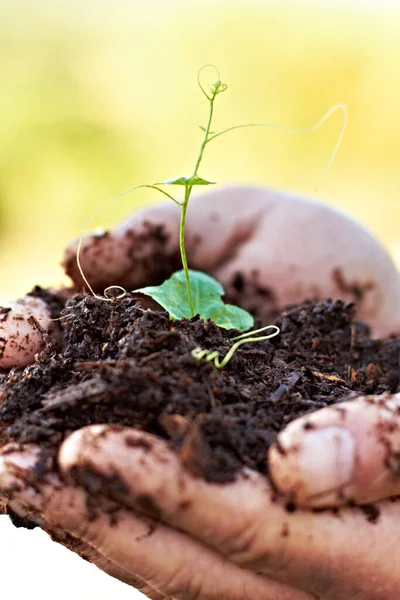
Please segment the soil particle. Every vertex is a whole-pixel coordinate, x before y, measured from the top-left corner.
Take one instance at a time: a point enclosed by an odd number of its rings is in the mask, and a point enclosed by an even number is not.
[[[73,480],[81,484],[88,493],[94,496],[101,492],[105,495],[114,499],[119,498],[117,497],[123,498],[127,496],[129,491],[128,487],[119,474],[107,475],[97,470],[92,465],[87,465],[83,466],[76,466],[72,468],[70,474],[73,478]]]
[[[43,328],[41,327],[37,319],[32,315],[27,318],[27,321],[31,326],[33,330],[43,334],[44,332]]]
[[[7,320],[10,313],[12,309],[9,307],[0,307],[0,323],[5,323]]]
[[[260,283],[260,272],[255,269],[245,275],[240,270],[234,273],[226,287],[226,301],[234,304],[241,305],[256,316],[266,320],[274,319],[279,315],[278,302],[275,294],[272,289]]]
[[[135,505],[138,509],[143,511],[146,515],[150,515],[156,518],[161,518],[161,511],[157,505],[155,501],[150,495],[146,494],[142,494],[135,497]]]
[[[67,297],[70,292],[67,290],[60,290],[57,294],[49,290],[47,290],[39,286],[35,286],[31,292],[27,295],[29,296],[43,300],[46,304],[49,310],[51,318],[58,319],[60,316],[61,311],[65,304],[65,300],[64,297]]]
[[[92,273],[91,281],[95,291],[103,292],[109,284],[107,277],[103,279],[98,275],[102,273],[102,264],[115,265],[115,283],[127,289],[140,287],[150,281],[153,285],[161,283],[175,270],[180,268],[181,263],[178,249],[171,246],[170,241],[170,236],[164,225],[145,221],[141,231],[128,228],[118,242],[110,239],[114,234],[109,232],[91,236],[89,243],[83,245],[81,251],[81,259],[85,266],[86,273]],[[81,290],[86,288],[82,278],[77,268],[76,253],[67,251],[64,261],[65,272],[74,281],[76,288]],[[116,249],[120,256],[125,256],[128,267],[118,271],[118,265],[125,262],[116,258]],[[135,268],[131,269],[134,263]]]
[[[243,275],[239,272],[238,272],[236,273],[235,273],[232,279],[232,285],[235,290],[240,293],[244,292],[245,284],[245,280]]]
[[[0,337],[0,359],[2,358],[6,347],[7,341],[4,337]]]
[[[293,513],[297,511],[297,505],[293,502],[288,502],[285,507],[286,511],[289,513]]]
[[[290,533],[289,527],[287,523],[284,523],[282,527],[281,533],[281,537],[285,537],[283,538],[289,537]]]
[[[8,514],[13,525],[17,528],[24,528],[30,530],[32,530],[38,527],[37,523],[25,517],[20,516],[9,507],[7,509],[7,514]]]
[[[140,542],[141,540],[146,539],[152,536],[155,531],[156,531],[157,527],[155,522],[148,521],[148,529],[145,533],[141,535],[136,537],[135,540],[136,542]]]
[[[149,442],[149,440],[143,438],[139,439],[128,435],[124,437],[125,446],[131,448],[135,447],[135,448],[139,447],[146,450],[151,450],[152,446],[151,442]]]
[[[373,504],[368,504],[359,507],[359,511],[360,509],[364,514],[369,522],[375,524],[379,520],[380,514],[380,512],[379,507]]]
[[[372,281],[364,283],[362,285],[356,282],[349,282],[347,281],[341,268],[335,268],[332,272],[332,278],[337,286],[339,291],[345,294],[350,293],[355,301],[361,302],[364,298],[366,294],[370,291],[374,290],[376,286]]]
[[[135,278],[138,272],[145,274],[144,279],[151,274],[151,280],[158,284],[162,283],[166,278],[180,266],[180,257],[178,251],[169,247],[169,235],[165,230],[163,225],[144,222],[144,231],[139,233],[133,230],[127,230],[125,235],[127,242],[126,255],[131,258],[129,265],[135,264]],[[129,279],[129,274],[124,277]],[[133,271],[130,265],[129,270]]]
[[[212,364],[195,360],[190,353],[195,347],[217,350],[223,357],[231,346],[231,339],[238,332],[222,330],[211,322],[203,322],[197,317],[172,322],[165,312],[147,309],[131,295],[110,303],[90,295],[78,294],[67,300],[60,319],[64,340],[62,350],[46,339],[46,347],[27,368],[14,369],[3,377],[0,405],[0,443],[15,442],[20,444],[39,443],[41,447],[41,467],[35,474],[38,481],[57,468],[56,458],[60,444],[73,431],[90,424],[113,424],[151,433],[166,440],[179,455],[185,466],[198,476],[214,482],[232,482],[243,467],[250,467],[268,476],[267,451],[281,430],[292,420],[326,406],[339,404],[344,400],[367,394],[381,394],[399,391],[399,338],[393,336],[383,340],[371,340],[368,327],[357,321],[354,306],[340,301],[306,302],[288,309],[275,319],[282,332],[273,339],[240,347],[224,370],[217,370]],[[87,506],[93,516],[96,512],[95,496],[100,492],[110,497],[127,492],[120,477],[106,478],[89,467],[77,475],[91,495]],[[143,498],[145,512],[157,516],[159,511],[152,499]],[[140,445],[149,450],[148,444],[128,434],[124,439],[127,447]],[[60,310],[60,298],[52,298],[53,311]],[[293,511],[297,507],[289,502],[286,510]],[[37,288],[36,294],[52,294]]]

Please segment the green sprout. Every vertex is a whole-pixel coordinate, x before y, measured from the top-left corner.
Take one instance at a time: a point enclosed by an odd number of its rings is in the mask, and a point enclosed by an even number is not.
[[[200,361],[204,359],[207,362],[213,362],[216,369],[221,369],[225,367],[231,359],[238,348],[245,343],[254,343],[271,339],[280,333],[280,328],[274,325],[269,325],[262,328],[242,334],[231,339],[231,341],[236,341],[222,360],[220,361],[219,351],[212,351],[198,347],[191,351],[191,356]],[[255,336],[257,334],[270,329],[274,330],[271,334],[262,336]]]
[[[171,319],[191,318],[198,314],[204,320],[210,319],[217,325],[223,328],[247,331],[254,325],[254,319],[250,313],[236,306],[225,304],[222,299],[224,290],[220,283],[205,273],[189,269],[186,252],[185,237],[186,216],[193,187],[211,185],[215,182],[200,177],[199,170],[206,146],[215,139],[233,130],[251,127],[267,127],[300,134],[308,134],[317,130],[336,110],[341,109],[344,115],[342,128],[328,164],[319,179],[319,184],[332,163],[342,141],[347,120],[347,108],[341,104],[333,106],[313,127],[303,130],[267,123],[253,123],[233,126],[218,132],[211,131],[215,101],[218,95],[226,91],[227,85],[221,81],[219,71],[212,65],[205,65],[198,73],[198,84],[209,105],[208,119],[205,126],[199,126],[204,133],[192,174],[158,183],[136,185],[118,194],[105,202],[96,213],[92,215],[86,224],[84,230],[92,220],[104,207],[117,198],[125,194],[141,188],[148,188],[159,192],[179,206],[181,210],[179,237],[179,243],[182,265],[182,270],[175,273],[161,285],[145,287],[132,291],[150,296],[168,312]],[[217,80],[212,83],[206,91],[201,82],[200,77],[204,69],[211,67],[217,72]],[[183,200],[179,201],[161,186],[184,186]],[[101,299],[111,301],[123,297],[126,291],[118,286],[110,286],[115,291],[122,292],[112,296],[108,287]],[[80,254],[83,237],[82,232],[77,251],[77,264],[82,277],[92,294],[96,295],[83,273],[80,261]],[[226,356],[222,363],[227,363]],[[245,339],[241,343],[249,340]]]
[[[203,88],[200,81],[200,77],[202,70],[210,65],[205,65],[198,73],[198,82],[199,86],[209,103],[209,113],[207,123],[205,127],[199,126],[204,132],[204,134],[192,175],[188,177],[182,177],[164,182],[164,184],[173,185],[183,185],[185,189],[183,202],[179,203],[181,207],[180,234],[180,251],[185,278],[188,301],[191,317],[195,316],[195,309],[190,281],[190,274],[187,262],[185,243],[185,230],[186,216],[189,200],[194,186],[203,185],[210,185],[216,183],[199,177],[198,173],[200,165],[202,161],[206,145],[210,140],[211,125],[214,111],[214,104],[216,97],[227,89],[227,85],[219,79],[210,86],[209,95]],[[142,293],[149,293],[142,290]]]

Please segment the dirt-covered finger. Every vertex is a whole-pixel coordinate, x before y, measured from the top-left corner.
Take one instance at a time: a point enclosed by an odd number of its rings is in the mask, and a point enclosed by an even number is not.
[[[11,445],[3,449],[3,453],[0,457],[0,485],[3,484],[3,490],[11,499],[7,500],[4,496],[0,496],[4,508],[4,512],[9,514],[14,524],[30,528],[37,526],[44,530],[54,541],[62,545],[96,566],[109,575],[135,588],[152,600],[170,600],[163,593],[159,592],[130,570],[122,567],[104,556],[89,544],[73,536],[60,527],[49,523],[45,518],[42,511],[45,499],[25,486],[24,473],[28,480],[34,478],[35,471],[40,460],[40,448],[32,446],[22,451]],[[62,484],[53,477],[53,484],[60,492]],[[16,496],[21,496],[22,503],[14,499],[16,491]],[[11,462],[7,462],[7,456],[11,456]]]
[[[78,555],[85,560],[96,566],[101,570],[112,577],[134,588],[151,600],[170,600],[168,596],[156,590],[141,578],[137,576],[129,570],[121,567],[116,563],[105,557],[89,544],[67,533],[62,529],[53,527],[47,523],[40,525],[51,538],[54,541],[62,545]]]
[[[276,486],[289,498],[301,505],[315,507],[339,506],[349,502],[363,504],[383,499],[400,494],[400,394],[365,397],[321,410],[291,423],[279,436],[277,445],[270,449],[269,458],[271,473]]]
[[[278,583],[229,563],[216,553],[181,532],[172,529],[153,518],[142,517],[100,495],[95,478],[92,479],[91,494],[79,487],[66,486],[54,477],[33,485],[35,477],[35,452],[30,455],[16,451],[0,457],[0,485],[10,498],[20,503],[30,511],[39,512],[50,526],[64,531],[74,538],[89,545],[109,561],[130,572],[134,569],[136,577],[161,594],[161,598],[216,600],[223,598],[231,600],[312,600],[308,593],[297,592],[285,584]]]
[[[83,239],[80,255],[81,266],[86,277],[93,288],[101,292],[109,285],[120,285],[130,290],[144,285],[160,283],[182,266],[179,250],[179,236],[180,208],[171,202],[145,208],[137,212],[127,221],[118,227],[110,231],[88,236]],[[193,197],[187,216],[186,229],[186,248],[191,267],[211,272],[224,263],[237,253],[243,243],[252,236],[261,213],[266,211],[271,203],[275,202],[274,195],[269,192],[258,193],[250,188],[227,188],[221,190]],[[66,250],[63,262],[66,273],[71,277],[78,289],[85,287],[76,260],[78,241],[74,241]]]
[[[59,326],[52,318],[51,311],[44,299],[27,296],[0,308],[0,368],[7,369],[14,367],[24,366],[32,362],[36,353],[43,349],[49,336],[55,339],[59,338]]]
[[[239,475],[235,483],[223,484],[209,483],[188,473],[182,466],[177,455],[169,449],[167,444],[147,434],[127,429],[116,430],[105,426],[93,426],[72,434],[64,443],[60,453],[60,463],[63,470],[86,487],[94,480],[99,491],[106,497],[113,497],[135,510],[157,515],[159,519],[184,531],[235,563],[330,600],[338,598],[336,585],[342,586],[343,597],[363,597],[361,587],[368,571],[375,569],[375,581],[367,598],[388,598],[395,583],[393,577],[400,554],[396,546],[382,542],[392,535],[396,521],[400,516],[400,504],[390,502],[378,508],[369,507],[366,512],[357,508],[346,508],[335,515],[328,511],[316,513],[279,502],[272,488],[262,476],[247,470]]]
[[[190,267],[211,273],[223,284],[229,300],[251,309],[261,318],[270,318],[288,305],[300,302],[307,298],[338,298],[357,303],[359,317],[372,326],[375,335],[383,336],[400,330],[400,276],[393,262],[385,250],[371,234],[346,216],[323,204],[273,190],[247,186],[232,186],[207,192],[191,199],[186,222],[186,247]],[[95,290],[101,292],[110,285],[120,285],[128,289],[160,283],[182,266],[179,255],[179,207],[171,202],[138,211],[126,222],[111,231],[86,237],[83,242],[80,258],[85,275]],[[77,245],[76,241],[66,250],[63,265],[79,290],[85,287],[76,261]]]
[[[130,290],[149,283],[160,283],[179,267],[179,223],[180,215],[179,208],[171,203],[143,209],[134,214],[129,220],[112,230],[85,236],[82,241],[80,252],[80,261],[83,272],[93,289],[101,293],[110,285],[118,285]],[[67,274],[73,281],[78,290],[86,289],[77,261],[78,239],[67,247],[63,260],[63,265]]]
[[[195,476],[184,468],[178,455],[170,449],[166,442],[152,435],[131,429],[105,425],[93,425],[72,433],[63,444],[59,452],[59,465],[66,478],[88,489],[95,484],[100,493],[138,511],[151,515],[188,532],[224,555],[242,564],[252,563],[262,554],[267,554],[267,547],[275,547],[276,556],[280,554],[279,548],[288,545],[281,533],[290,518],[283,507],[275,501],[273,490],[264,477],[252,471],[239,474],[236,482],[230,484],[208,483],[202,478]],[[267,524],[269,512],[274,515],[264,539],[259,537],[260,532]]]

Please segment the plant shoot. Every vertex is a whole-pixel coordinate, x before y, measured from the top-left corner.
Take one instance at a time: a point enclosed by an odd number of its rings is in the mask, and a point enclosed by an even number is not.
[[[198,72],[198,84],[209,105],[207,123],[200,128],[204,133],[191,176],[184,176],[158,183],[137,185],[124,191],[107,201],[87,222],[85,228],[104,206],[124,194],[142,188],[149,188],[161,193],[180,207],[181,212],[179,234],[179,245],[182,264],[182,270],[175,273],[160,286],[150,286],[133,290],[151,297],[167,311],[172,319],[191,318],[198,314],[205,320],[210,319],[222,328],[246,331],[253,326],[254,320],[251,314],[241,308],[223,303],[224,290],[221,285],[209,275],[189,269],[186,252],[185,237],[186,216],[191,195],[194,187],[210,185],[216,183],[200,176],[199,171],[207,144],[233,130],[250,127],[267,127],[300,134],[308,134],[315,131],[337,110],[343,110],[343,123],[339,136],[329,161],[318,181],[320,183],[333,161],[342,141],[347,120],[347,108],[341,104],[335,105],[311,128],[302,130],[266,123],[254,123],[238,125],[216,132],[211,130],[216,97],[227,90],[227,85],[221,81],[219,71],[212,65],[206,65]],[[204,69],[211,67],[217,72],[217,78],[206,90],[201,83],[200,77]],[[184,187],[183,199],[179,200],[159,186],[173,186],[171,185]],[[119,294],[111,295],[108,288],[102,300],[110,301],[123,297],[125,291],[118,286],[111,286]],[[85,276],[80,263],[81,237],[79,241],[77,256],[78,267],[82,277],[91,292],[96,295]],[[243,339],[239,345],[251,340]],[[216,367],[218,358],[213,357]],[[226,356],[222,363],[227,363]],[[212,360],[209,355],[206,360]],[[233,348],[238,348],[236,343]]]

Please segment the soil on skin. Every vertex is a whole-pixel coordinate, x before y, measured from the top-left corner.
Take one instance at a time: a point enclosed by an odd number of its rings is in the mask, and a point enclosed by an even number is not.
[[[247,466],[268,476],[266,453],[278,434],[291,420],[325,406],[340,402],[352,396],[399,391],[399,337],[391,337],[385,340],[372,340],[367,326],[357,321],[353,305],[339,301],[307,302],[289,309],[275,320],[282,333],[271,340],[242,346],[223,370],[217,370],[212,364],[194,359],[190,352],[197,347],[215,350],[224,356],[232,344],[230,340],[237,332],[223,330],[196,317],[190,320],[171,321],[166,313],[144,308],[135,298],[129,296],[113,302],[104,302],[90,295],[77,295],[66,302],[61,321],[65,343],[60,351],[50,339],[34,363],[23,369],[16,369],[5,375],[0,401],[0,445],[12,440],[21,443],[39,442],[44,457],[36,474],[39,480],[46,472],[57,469],[55,458],[60,444],[71,431],[93,423],[114,423],[146,431],[166,439],[177,452],[188,469],[209,481],[226,482],[233,480],[240,467]],[[54,301],[53,312],[58,310]]]

